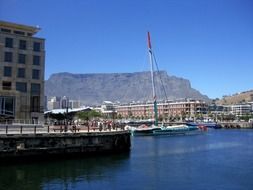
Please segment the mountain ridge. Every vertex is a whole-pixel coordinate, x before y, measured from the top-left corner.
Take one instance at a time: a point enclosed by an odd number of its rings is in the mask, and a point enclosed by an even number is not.
[[[114,102],[118,101],[122,103],[128,103],[134,101],[145,101],[152,100],[152,92],[150,72],[144,71],[145,72],[123,73],[98,73],[76,74],[66,72],[56,73],[52,74],[45,82],[45,93],[47,97],[56,96],[66,96],[72,99],[81,100],[84,104],[99,105],[105,100],[109,100]],[[173,99],[190,98],[208,101],[210,100],[206,95],[202,95],[198,90],[192,88],[189,80],[179,77],[168,75],[166,71],[162,71],[158,72],[154,72],[158,101],[160,99],[166,99],[165,94],[167,94],[167,99]]]
[[[216,104],[221,105],[225,105],[238,104],[242,104],[248,102],[253,102],[253,89],[251,90],[249,90],[241,92],[236,93],[232,95],[227,95],[222,97],[224,98],[217,100],[216,99]]]

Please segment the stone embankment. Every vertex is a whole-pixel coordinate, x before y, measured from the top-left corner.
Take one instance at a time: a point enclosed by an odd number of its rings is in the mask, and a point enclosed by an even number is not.
[[[226,129],[233,128],[231,129],[236,128],[241,129],[239,128],[246,129],[253,128],[253,123],[247,122],[221,122],[219,123],[222,127],[223,128],[228,128]]]
[[[69,131],[51,132],[49,127],[42,131],[49,131],[47,132],[39,132],[40,128],[27,130],[24,128],[17,128],[16,132],[11,131],[11,127],[9,125],[7,132],[9,133],[5,133],[7,128],[2,128],[2,132],[0,135],[0,160],[5,160],[33,158],[39,158],[60,157],[62,158],[70,156],[75,156],[93,154],[122,152],[130,150],[131,144],[130,133],[124,130],[98,131],[92,130],[91,132],[85,131],[75,132],[77,131]]]

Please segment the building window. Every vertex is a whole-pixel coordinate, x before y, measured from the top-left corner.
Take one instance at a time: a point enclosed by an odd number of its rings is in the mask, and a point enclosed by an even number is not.
[[[5,97],[7,96],[0,96],[0,113],[1,117],[7,117],[9,118],[10,116],[14,117],[15,113],[15,98],[11,96]]]
[[[11,33],[11,30],[3,28],[1,28],[1,31],[7,33]]]
[[[17,77],[20,78],[25,78],[25,68],[18,68]]]
[[[40,97],[38,96],[31,96],[31,112],[40,112]]]
[[[23,82],[16,82],[16,90],[22,92],[27,92],[27,84]]]
[[[25,40],[20,40],[19,43],[19,49],[26,50],[27,47],[26,42]]]
[[[12,75],[12,67],[5,66],[4,69],[4,76],[7,77],[11,77]]]
[[[21,35],[25,35],[25,33],[21,31],[14,31],[14,34]]]
[[[24,54],[18,54],[18,63],[23,64],[27,63],[26,62],[26,55]]]
[[[40,43],[38,42],[34,42],[33,45],[33,50],[37,52],[39,52],[41,50]]]
[[[32,83],[31,86],[31,94],[35,95],[39,95],[40,93],[40,84]]]
[[[13,48],[13,39],[11,38],[5,38],[5,47],[9,48]]]
[[[12,86],[11,82],[7,81],[3,81],[2,84],[2,89],[5,90],[11,90],[11,84]]]
[[[4,61],[7,62],[12,62],[12,52],[5,52],[5,54]]]
[[[33,58],[33,65],[40,65],[40,56],[34,55]]]
[[[40,77],[40,70],[34,69],[32,71],[32,79],[39,79]]]

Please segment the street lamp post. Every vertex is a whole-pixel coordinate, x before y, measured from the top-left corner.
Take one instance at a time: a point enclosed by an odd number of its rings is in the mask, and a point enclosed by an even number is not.
[[[64,131],[67,132],[68,130],[68,100],[66,100],[66,110],[65,123],[65,127]]]

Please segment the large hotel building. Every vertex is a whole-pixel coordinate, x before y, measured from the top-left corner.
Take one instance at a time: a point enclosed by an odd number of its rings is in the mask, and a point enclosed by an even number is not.
[[[208,109],[208,104],[203,101],[195,100],[182,100],[178,101],[171,101],[159,102],[157,103],[158,111],[158,116],[166,118],[171,117],[183,117],[181,116],[190,117],[194,117],[199,114],[206,114]],[[154,113],[153,108],[153,104],[152,102],[149,102],[145,103],[134,103],[122,105],[119,105],[115,107],[117,114],[124,118],[134,117],[145,118],[153,118]]]
[[[22,119],[31,122],[38,122],[43,121],[44,89],[44,79],[45,57],[45,52],[44,39],[33,36],[39,31],[39,27],[35,27],[12,23],[8,22],[0,21],[0,119],[3,120],[7,119],[16,120]]]

